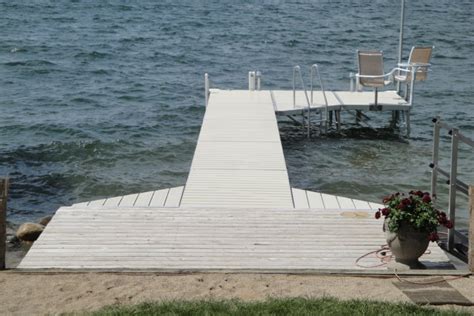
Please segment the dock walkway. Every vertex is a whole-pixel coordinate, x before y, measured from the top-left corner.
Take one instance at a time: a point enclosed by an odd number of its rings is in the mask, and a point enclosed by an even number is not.
[[[206,206],[211,207],[259,207],[290,208],[294,206],[287,170],[271,96],[267,91],[216,90],[212,92],[207,107],[192,164],[181,202],[182,207]]]
[[[186,186],[115,197],[76,204],[70,207],[61,207],[17,268],[23,270],[65,269],[148,270],[170,272],[195,271],[241,271],[302,273],[309,272],[350,273],[389,273],[375,256],[366,258],[361,264],[374,267],[369,270],[355,264],[357,258],[380,248],[385,242],[380,221],[373,219],[373,210],[381,205],[363,201],[291,188],[289,180],[275,114],[275,100],[270,91],[246,91],[212,90],[206,111]],[[420,259],[431,269],[454,269],[446,255],[436,244],[431,244],[430,251]]]

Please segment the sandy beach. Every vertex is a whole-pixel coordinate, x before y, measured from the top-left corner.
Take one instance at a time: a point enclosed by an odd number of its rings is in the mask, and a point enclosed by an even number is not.
[[[154,273],[22,273],[11,270],[0,273],[0,302],[3,314],[32,314],[36,315],[83,311],[93,311],[110,304],[134,304],[146,301],[155,301],[179,299],[189,300],[202,299],[221,299],[236,298],[244,300],[262,300],[269,297],[334,297],[342,299],[366,299],[391,302],[409,302],[408,298],[394,286],[394,282],[400,282],[395,278],[343,277],[339,276],[268,274],[196,274],[162,275]],[[474,283],[472,279],[464,278],[448,282],[461,293],[474,302]],[[457,306],[454,308],[465,310],[474,314],[474,308]],[[454,306],[443,306],[439,308],[451,308]]]

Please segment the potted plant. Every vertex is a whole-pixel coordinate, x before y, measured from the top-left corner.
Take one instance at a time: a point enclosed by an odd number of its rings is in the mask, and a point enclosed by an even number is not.
[[[383,202],[385,207],[378,210],[375,214],[375,218],[380,218],[383,216],[385,219],[383,228],[385,232],[388,246],[395,257],[395,263],[391,264],[392,268],[425,268],[417,259],[424,254],[430,241],[435,241],[439,240],[437,229],[441,225],[451,229],[454,225],[447,217],[445,213],[434,208],[430,194],[428,192],[416,191],[410,191],[408,195],[403,193],[396,193],[384,198]]]

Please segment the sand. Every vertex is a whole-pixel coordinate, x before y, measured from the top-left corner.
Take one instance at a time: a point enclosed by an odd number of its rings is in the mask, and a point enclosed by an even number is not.
[[[0,273],[0,300],[1,312],[5,314],[53,314],[78,311],[93,311],[110,304],[133,304],[145,301],[155,301],[175,299],[213,299],[236,298],[244,300],[260,300],[270,297],[324,297],[330,296],[342,299],[365,299],[395,302],[409,302],[408,298],[392,284],[398,280],[391,278],[385,278],[309,275],[257,274],[195,274],[163,275],[152,273],[22,273],[11,270]],[[448,282],[470,300],[474,302],[474,283],[472,278],[464,278]],[[456,307],[469,311],[474,314],[473,307]]]

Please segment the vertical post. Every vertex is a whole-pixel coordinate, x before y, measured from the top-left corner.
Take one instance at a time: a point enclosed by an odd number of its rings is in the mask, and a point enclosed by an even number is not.
[[[431,174],[431,193],[432,196],[436,201],[437,197],[437,178],[438,174],[437,173],[439,157],[439,150],[440,132],[440,128],[439,121],[440,123],[440,118],[438,115],[437,117],[433,119],[434,126],[433,137],[433,146],[432,161],[430,165],[432,169]]]
[[[353,92],[355,91],[354,78],[354,73],[352,72],[351,71],[349,75],[350,77],[350,91]]]
[[[249,91],[254,91],[255,89],[255,73],[254,71],[250,71],[248,74],[249,87]]]
[[[6,221],[7,201],[8,193],[9,179],[5,178],[0,180],[0,270],[4,270],[6,267]]]
[[[457,170],[457,166],[458,144],[458,129],[453,128],[450,132],[452,138],[451,153],[451,166],[449,184],[449,217],[454,226],[455,224],[456,197]],[[448,234],[448,250],[452,251],[454,247],[454,227],[453,229],[449,229]]]
[[[261,89],[261,73],[260,71],[256,71],[256,88],[259,92]]]
[[[209,80],[208,73],[205,73],[204,77],[205,79],[205,105],[207,108],[208,103],[209,93]]]
[[[468,238],[469,242],[468,249],[468,258],[469,268],[471,272],[474,272],[474,186],[469,186],[469,204],[470,208],[469,221],[469,233]]]
[[[405,15],[405,0],[401,0],[401,8],[400,27],[399,41],[398,58],[398,63],[401,63],[402,59],[403,49],[403,39]],[[400,88],[401,90],[400,83],[400,82],[397,82],[397,93],[400,93]]]

